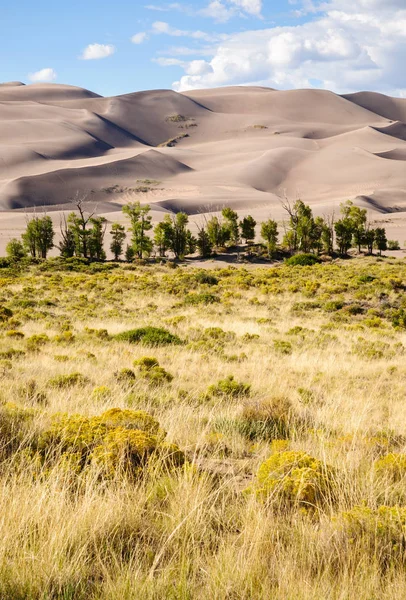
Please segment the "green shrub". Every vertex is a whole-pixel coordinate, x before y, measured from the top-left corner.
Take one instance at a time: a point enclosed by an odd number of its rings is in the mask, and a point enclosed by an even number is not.
[[[323,307],[326,312],[333,312],[338,311],[342,309],[344,305],[344,302],[336,300],[326,302]]]
[[[25,356],[25,352],[21,350],[12,348],[8,349],[8,350],[0,352],[0,358],[3,359],[11,359],[20,358],[24,356]]]
[[[220,380],[215,384],[211,385],[208,389],[207,396],[212,398],[215,397],[227,397],[234,398],[245,397],[250,395],[251,385],[246,383],[236,381],[233,375],[229,375],[226,379]]]
[[[292,353],[293,349],[292,345],[290,342],[282,340],[274,340],[274,350],[279,353],[281,354],[288,355]]]
[[[0,307],[0,322],[4,322],[9,320],[13,315],[13,311],[8,308],[2,305]]]
[[[119,371],[115,373],[115,378],[116,376],[117,381],[124,383],[132,383],[136,380],[136,376],[135,372],[131,369],[128,368],[124,368]]]
[[[215,276],[204,270],[203,271],[199,271],[195,276],[196,281],[201,284],[212,285],[217,285],[219,281]]]
[[[43,346],[50,341],[48,336],[45,334],[35,334],[28,338],[27,337],[26,344],[28,349],[33,351],[37,351],[41,346]]]
[[[277,452],[261,464],[257,475],[256,492],[259,497],[269,500],[276,506],[283,509],[299,507],[307,511],[312,511],[319,507],[334,501],[335,476],[334,469],[304,452],[290,451]]]
[[[52,387],[61,389],[66,388],[73,387],[77,385],[84,385],[90,380],[82,374],[78,372],[73,373],[64,375],[59,375],[55,377],[50,379],[48,383]]]
[[[162,328],[148,326],[142,328],[126,331],[116,335],[115,339],[119,341],[125,341],[131,343],[139,343],[152,346],[169,345],[178,345],[182,344],[182,340],[177,336]]]
[[[16,330],[10,330],[6,332],[6,336],[9,337],[13,337],[19,339],[21,339],[25,337],[23,332]]]
[[[139,359],[135,360],[133,364],[141,369],[149,370],[160,365],[157,359],[153,357],[144,356]]]
[[[399,309],[393,313],[392,319],[392,323],[393,327],[402,329],[406,329],[406,311],[403,309]]]
[[[194,293],[192,294],[185,295],[184,304],[188,305],[211,304],[220,302],[219,297],[213,294],[207,293]]]
[[[304,254],[297,254],[287,259],[285,262],[288,266],[311,266],[320,263],[321,261],[316,255],[303,253]]]

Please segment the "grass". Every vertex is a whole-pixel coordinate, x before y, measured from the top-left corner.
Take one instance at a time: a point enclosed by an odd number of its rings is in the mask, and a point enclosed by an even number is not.
[[[123,266],[98,272],[90,266],[53,261],[19,270],[0,269],[0,379],[0,598],[43,600],[53,599],[244,599],[389,599],[406,597],[405,546],[406,524],[406,425],[404,398],[406,329],[404,325],[406,260],[370,258],[309,266],[287,266],[252,269],[227,267],[208,272],[187,267],[170,270],[164,266]],[[216,302],[185,302],[185,298],[213,298]]]

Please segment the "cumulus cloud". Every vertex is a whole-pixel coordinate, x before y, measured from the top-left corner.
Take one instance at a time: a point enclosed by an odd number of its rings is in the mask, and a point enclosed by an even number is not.
[[[139,32],[131,37],[131,42],[134,44],[139,45],[146,41],[149,38],[148,33],[144,32]]]
[[[83,51],[80,57],[83,60],[93,60],[105,58],[115,53],[116,49],[113,45],[107,44],[107,45],[95,43],[87,46]]]
[[[312,9],[315,13],[311,21],[295,25],[240,32],[226,36],[219,42],[212,45],[210,58],[199,62],[199,68],[193,66],[194,61],[183,63],[184,75],[172,86],[179,91],[191,89],[229,85],[258,84],[281,88],[304,87],[320,87],[344,93],[364,89],[372,89],[395,95],[406,95],[404,68],[406,60],[406,11],[405,0],[331,0],[323,3],[306,2],[307,10]],[[260,10],[260,4],[246,0],[245,9],[251,4],[251,9]]]
[[[30,74],[29,73],[28,78],[29,80],[34,83],[39,82],[50,82],[54,81],[57,77],[57,75],[54,69],[50,68],[45,68]]]

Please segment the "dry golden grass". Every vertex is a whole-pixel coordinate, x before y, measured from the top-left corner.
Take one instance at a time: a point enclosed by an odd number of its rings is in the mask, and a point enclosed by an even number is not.
[[[25,599],[243,599],[392,599],[406,597],[405,552],[406,526],[400,517],[392,522],[371,521],[372,533],[361,528],[349,531],[342,515],[355,507],[406,506],[406,471],[394,479],[374,467],[379,457],[406,452],[406,423],[404,409],[405,353],[406,333],[392,326],[392,313],[402,307],[406,265],[403,261],[378,262],[372,259],[329,265],[249,271],[234,269],[214,271],[219,283],[200,284],[190,268],[171,272],[165,267],[122,268],[97,274],[45,271],[37,267],[19,274],[6,272],[2,279],[1,304],[14,312],[1,323],[0,351],[21,350],[26,354],[1,359],[0,422],[2,457],[0,476],[0,598]],[[93,469],[78,475],[57,465],[35,468],[27,450],[48,426],[52,414],[61,412],[94,417],[113,407],[147,411],[157,419],[171,441],[187,453],[185,466],[171,469],[152,459],[135,481],[119,475],[106,481]],[[278,486],[267,500],[254,492],[259,465],[277,451],[305,452],[333,470],[334,495],[325,490],[323,501],[310,508],[299,501],[288,506]],[[186,344],[151,347],[114,340],[111,336],[122,331],[150,325],[167,328]],[[174,379],[154,386],[133,363],[144,356],[153,356]],[[209,388],[230,375],[251,386],[249,394],[208,392]],[[34,412],[28,423],[9,434],[10,403]],[[185,296],[196,292],[216,295],[221,301],[210,304],[185,304]],[[51,379],[79,372],[87,379],[69,387],[54,387]],[[264,415],[279,415],[287,429],[263,431]],[[35,349],[28,338],[45,333],[50,339]],[[126,381],[116,376],[123,368],[134,370],[135,379]],[[363,314],[349,314],[346,306],[362,305]],[[317,301],[320,305],[311,310],[296,303]],[[21,331],[25,337],[9,336],[11,329]],[[107,329],[109,337],[88,330]],[[362,280],[366,273],[376,278],[370,282]],[[332,311],[329,302],[342,302]],[[11,451],[10,439],[18,438]],[[397,276],[396,285],[387,282]]]

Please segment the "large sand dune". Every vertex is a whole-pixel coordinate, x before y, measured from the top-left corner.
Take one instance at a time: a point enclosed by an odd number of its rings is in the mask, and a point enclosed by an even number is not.
[[[316,214],[338,211],[340,201],[351,199],[368,208],[373,219],[396,219],[393,225],[402,241],[406,238],[406,100],[369,92],[340,96],[324,90],[279,91],[260,87],[244,87],[203,90],[180,94],[165,89],[106,98],[77,87],[53,84],[25,85],[14,82],[0,86],[0,239],[9,237],[4,224],[10,223],[11,210],[19,209],[12,221],[17,229],[18,213],[23,228],[24,212],[45,206],[54,211],[66,210],[76,193],[86,194],[109,219],[119,218],[121,204],[136,199],[153,204],[156,218],[164,211],[185,210],[193,216],[231,206],[260,218],[283,216],[280,199],[286,195],[293,199],[299,197],[312,205]]]

